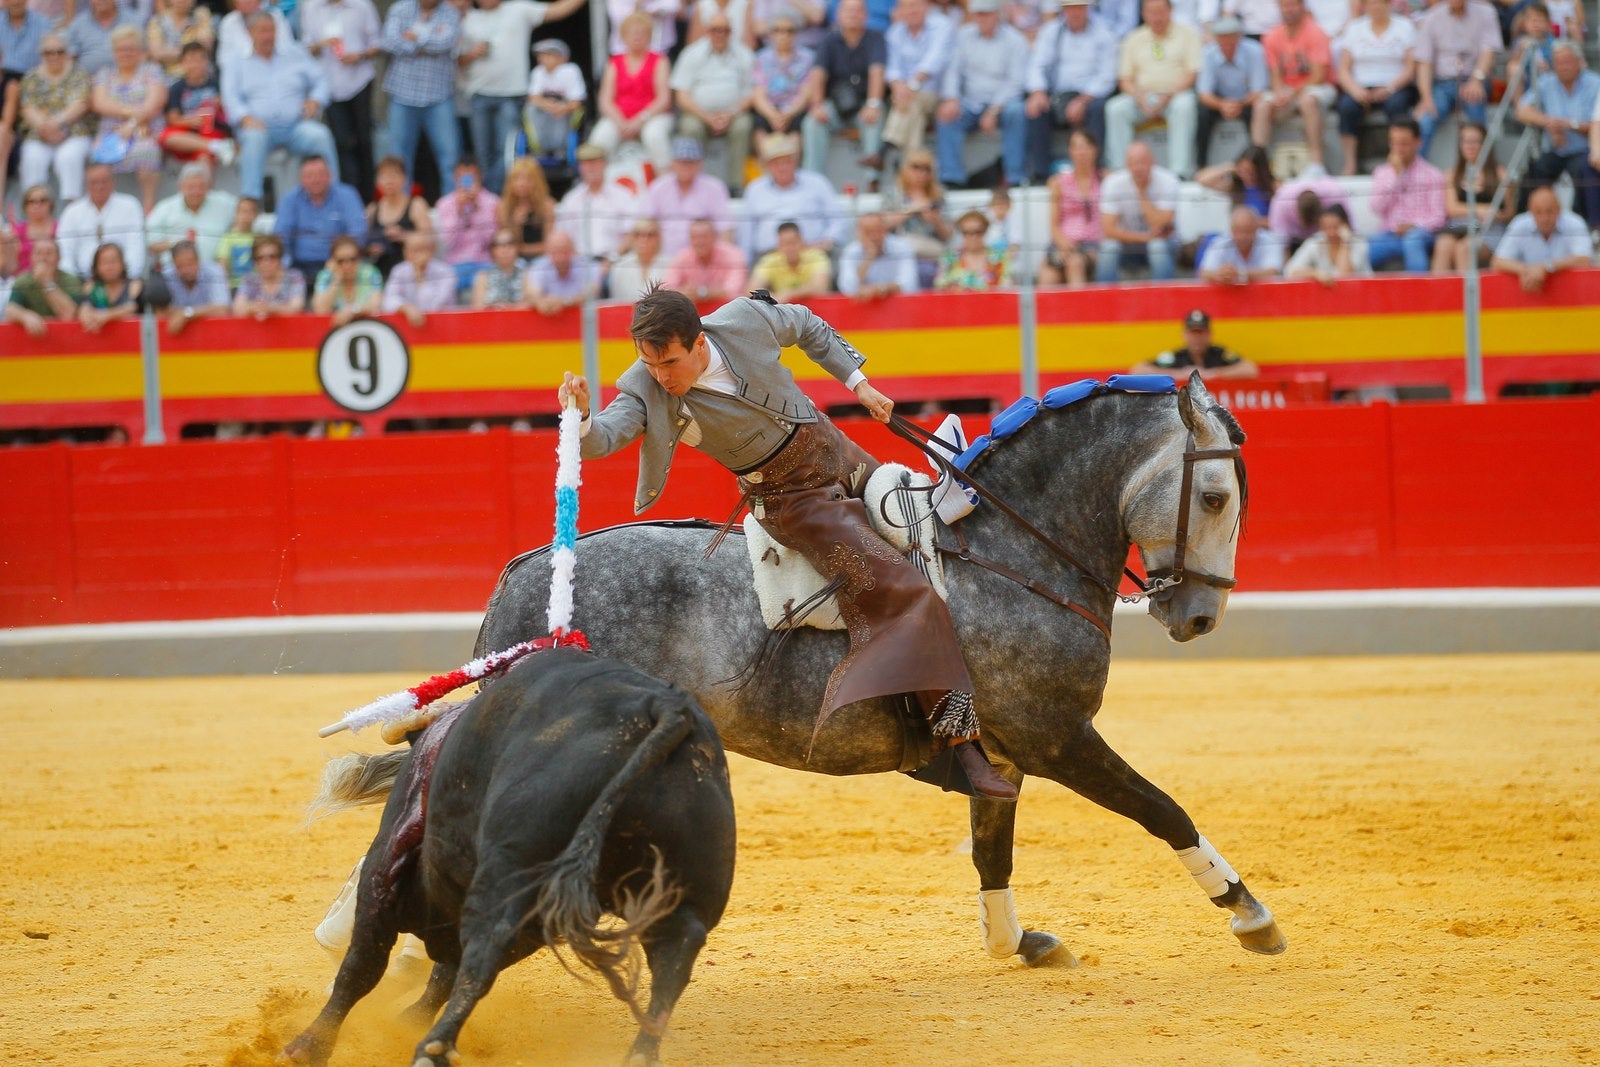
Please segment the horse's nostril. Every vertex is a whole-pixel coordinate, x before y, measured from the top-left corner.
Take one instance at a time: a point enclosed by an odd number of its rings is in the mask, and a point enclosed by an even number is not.
[[[1215,627],[1215,621],[1212,617],[1206,616],[1198,616],[1192,620],[1191,627],[1195,636],[1202,636],[1210,632]]]

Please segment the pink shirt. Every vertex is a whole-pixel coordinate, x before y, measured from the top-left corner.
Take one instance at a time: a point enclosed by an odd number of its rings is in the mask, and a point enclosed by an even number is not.
[[[1060,194],[1060,216],[1057,223],[1059,233],[1065,238],[1081,244],[1098,242],[1102,236],[1100,220],[1100,177],[1098,173],[1094,175],[1087,198],[1083,196],[1076,181],[1073,170],[1067,169],[1058,175],[1058,187]]]
[[[1384,163],[1375,170],[1371,190],[1371,205],[1384,233],[1395,233],[1401,225],[1407,224],[1432,232],[1442,228],[1446,222],[1445,177],[1439,169],[1418,156],[1405,171],[1397,175],[1391,165]]]
[[[442,258],[450,264],[490,262],[490,245],[497,226],[497,210],[500,198],[480,188],[470,208],[466,207],[466,200],[458,190],[439,199],[436,207]]]
[[[1323,81],[1332,81],[1332,63],[1330,43],[1326,33],[1307,15],[1300,23],[1297,33],[1291,38],[1287,26],[1280,24],[1263,36],[1262,41],[1270,70],[1276,72],[1283,84],[1292,89],[1299,89],[1309,83],[1313,67],[1320,64],[1323,68]]]
[[[656,220],[660,226],[662,238],[662,254],[669,259],[688,247],[689,224],[698,219],[710,219],[719,233],[727,233],[733,226],[728,187],[720,180],[702,172],[695,177],[686,193],[682,190],[675,174],[670,173],[651,181],[639,205],[638,216]]]
[[[662,281],[664,288],[678,290],[696,298],[701,289],[722,293],[724,297],[740,295],[747,277],[745,256],[736,246],[720,240],[715,244],[710,263],[700,263],[692,248],[686,248],[673,259]]]
[[[1299,179],[1280,185],[1270,201],[1268,216],[1269,229],[1277,235],[1292,238],[1304,238],[1317,231],[1315,220],[1310,229],[1302,228],[1299,218],[1298,199],[1302,192],[1311,191],[1316,193],[1324,208],[1336,204],[1342,206],[1353,216],[1347,195],[1342,185],[1331,175]]]

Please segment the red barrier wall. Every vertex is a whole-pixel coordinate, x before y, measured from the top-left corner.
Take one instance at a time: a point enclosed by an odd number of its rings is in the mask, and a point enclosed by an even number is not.
[[[481,609],[505,560],[551,539],[555,435],[492,433],[481,435],[404,435],[343,441],[289,439],[182,443],[161,448],[49,447],[0,452],[0,486],[10,504],[0,515],[0,625],[309,614]],[[1600,585],[1600,398],[1459,405],[1328,407],[1243,412],[1253,508],[1237,566],[1241,589],[1250,591],[1420,587]],[[730,477],[692,450],[684,449],[654,517],[725,517],[736,499]],[[584,467],[583,530],[630,520],[637,454],[631,450]],[[906,446],[869,421],[847,426],[850,433],[883,458],[912,462]]]

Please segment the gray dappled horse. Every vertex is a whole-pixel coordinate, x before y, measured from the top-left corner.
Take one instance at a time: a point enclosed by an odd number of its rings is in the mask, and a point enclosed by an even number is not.
[[[1105,393],[1036,417],[974,459],[968,470],[1094,573],[1087,580],[987,502],[959,523],[972,552],[1046,584],[1110,624],[1115,584],[1133,543],[1151,576],[1173,567],[1185,466],[1191,471],[1185,563],[1188,578],[1151,597],[1149,612],[1177,642],[1204,635],[1221,622],[1231,581],[1244,495],[1241,466],[1226,458],[1183,459],[1187,448],[1236,455],[1244,434],[1195,377],[1175,394]],[[893,699],[868,700],[839,709],[811,742],[826,679],[848,644],[842,631],[795,630],[763,671],[743,689],[733,683],[766,637],[743,545],[726,545],[707,562],[701,556],[715,531],[702,524],[635,524],[587,535],[578,544],[575,620],[598,652],[622,658],[693,693],[716,724],[728,749],[790,768],[840,775],[889,772],[900,768],[906,741]],[[986,749],[1003,773],[1019,787],[1026,775],[1046,777],[1135,822],[1169,845],[1215,904],[1232,911],[1231,928],[1246,949],[1271,954],[1287,947],[1272,916],[1203,836],[1182,808],[1113,753],[1094,727],[1110,664],[1109,638],[1097,625],[1001,575],[946,555],[950,607],[972,680]],[[973,798],[971,824],[986,948],[999,959],[1018,953],[1031,965],[1073,960],[1056,935],[1019,927],[1009,892],[1016,804]],[[541,549],[511,561],[491,599],[477,642],[480,655],[548,631],[544,612],[550,581],[549,552]]]

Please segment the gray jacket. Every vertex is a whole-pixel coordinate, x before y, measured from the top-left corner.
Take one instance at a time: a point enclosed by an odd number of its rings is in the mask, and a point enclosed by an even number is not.
[[[748,434],[755,443],[748,454],[760,460],[771,454],[760,439],[768,435],[774,450],[796,423],[815,422],[818,411],[778,359],[783,348],[794,344],[835,378],[844,383],[864,362],[864,357],[822,319],[802,305],[770,303],[761,299],[743,298],[732,301],[701,321],[703,329],[739,383],[737,399],[748,407]],[[619,395],[592,419],[581,448],[584,459],[606,456],[642,437],[639,475],[634,506],[637,514],[660,499],[676,446],[689,421],[684,398],[675,398],[659,386],[642,362],[635,362],[618,379]],[[712,454],[715,459],[734,470],[752,465],[730,462],[730,457]]]

